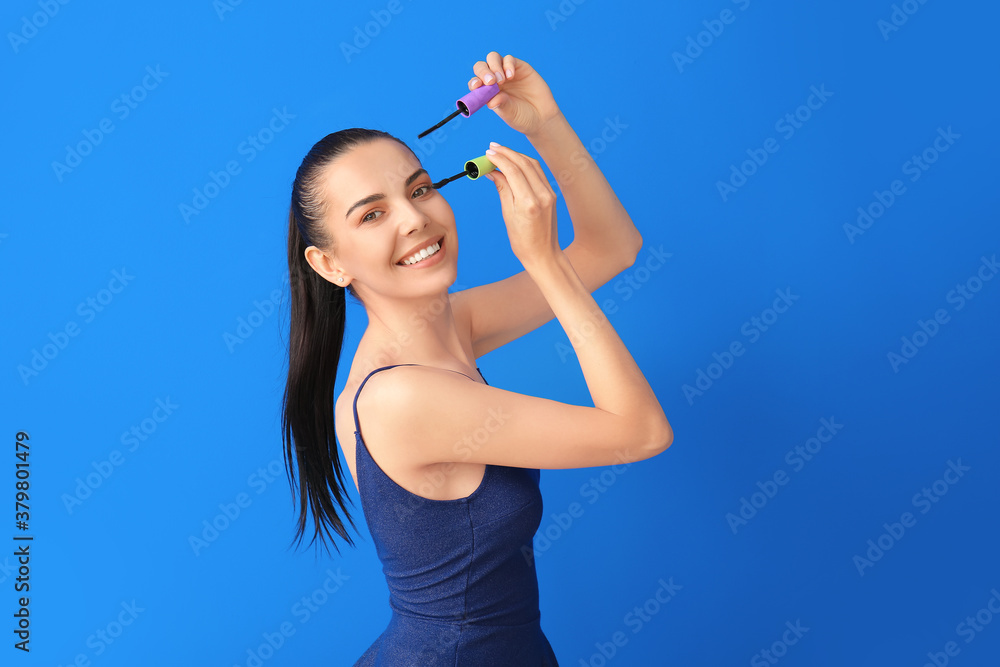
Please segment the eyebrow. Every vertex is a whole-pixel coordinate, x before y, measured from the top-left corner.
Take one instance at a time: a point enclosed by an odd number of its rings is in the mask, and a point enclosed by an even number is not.
[[[347,211],[345,215],[345,219],[349,218],[351,212],[357,208],[379,200],[383,199],[387,196],[382,193],[376,193],[362,199],[354,203]],[[422,174],[428,174],[424,168],[420,168],[405,180],[404,187],[408,187],[412,183]]]

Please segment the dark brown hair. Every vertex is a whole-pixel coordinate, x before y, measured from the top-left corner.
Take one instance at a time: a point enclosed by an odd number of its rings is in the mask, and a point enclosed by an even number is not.
[[[310,509],[315,520],[311,544],[318,538],[327,547],[327,539],[339,551],[330,529],[354,547],[340,514],[358,531],[345,504],[348,489],[338,453],[334,425],[334,397],[336,376],[343,343],[346,316],[345,291],[362,303],[352,285],[343,288],[326,280],[307,263],[304,252],[311,244],[320,248],[335,247],[335,239],[329,237],[324,227],[325,202],[322,195],[321,178],[327,166],[356,147],[380,139],[390,139],[410,148],[399,139],[383,131],[351,127],[328,135],[313,146],[298,168],[292,187],[288,234],[288,261],[291,303],[290,308],[287,381],[283,398],[282,431],[286,471],[293,496],[299,496],[299,515],[293,540],[302,543]],[[298,469],[298,489],[292,465],[294,459]]]

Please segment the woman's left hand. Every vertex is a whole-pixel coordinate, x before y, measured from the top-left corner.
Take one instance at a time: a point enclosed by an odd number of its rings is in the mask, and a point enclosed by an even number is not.
[[[483,61],[476,62],[473,68],[476,75],[468,83],[470,91],[484,85],[499,83],[499,91],[486,105],[512,128],[526,135],[536,134],[546,122],[561,113],[548,86],[539,74],[526,62],[508,54],[502,58],[498,52],[492,50]]]

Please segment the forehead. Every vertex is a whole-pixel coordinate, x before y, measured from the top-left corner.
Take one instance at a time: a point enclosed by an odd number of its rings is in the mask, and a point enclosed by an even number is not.
[[[340,217],[355,201],[376,193],[388,194],[402,189],[406,178],[421,167],[419,162],[407,148],[395,141],[386,139],[379,139],[357,146],[328,165],[322,179],[331,211]]]

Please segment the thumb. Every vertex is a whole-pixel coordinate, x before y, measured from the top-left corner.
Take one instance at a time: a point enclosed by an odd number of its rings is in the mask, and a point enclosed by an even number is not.
[[[494,182],[502,205],[506,205],[508,200],[511,198],[510,190],[505,177],[499,170],[494,170],[484,175],[484,176]]]
[[[505,188],[504,186],[503,177],[502,173],[495,169],[483,175],[495,183],[497,188],[498,192],[503,192]]]
[[[499,92],[487,102],[487,107],[497,112],[502,118],[504,114],[505,109],[503,108],[509,99],[508,93],[502,91]]]

